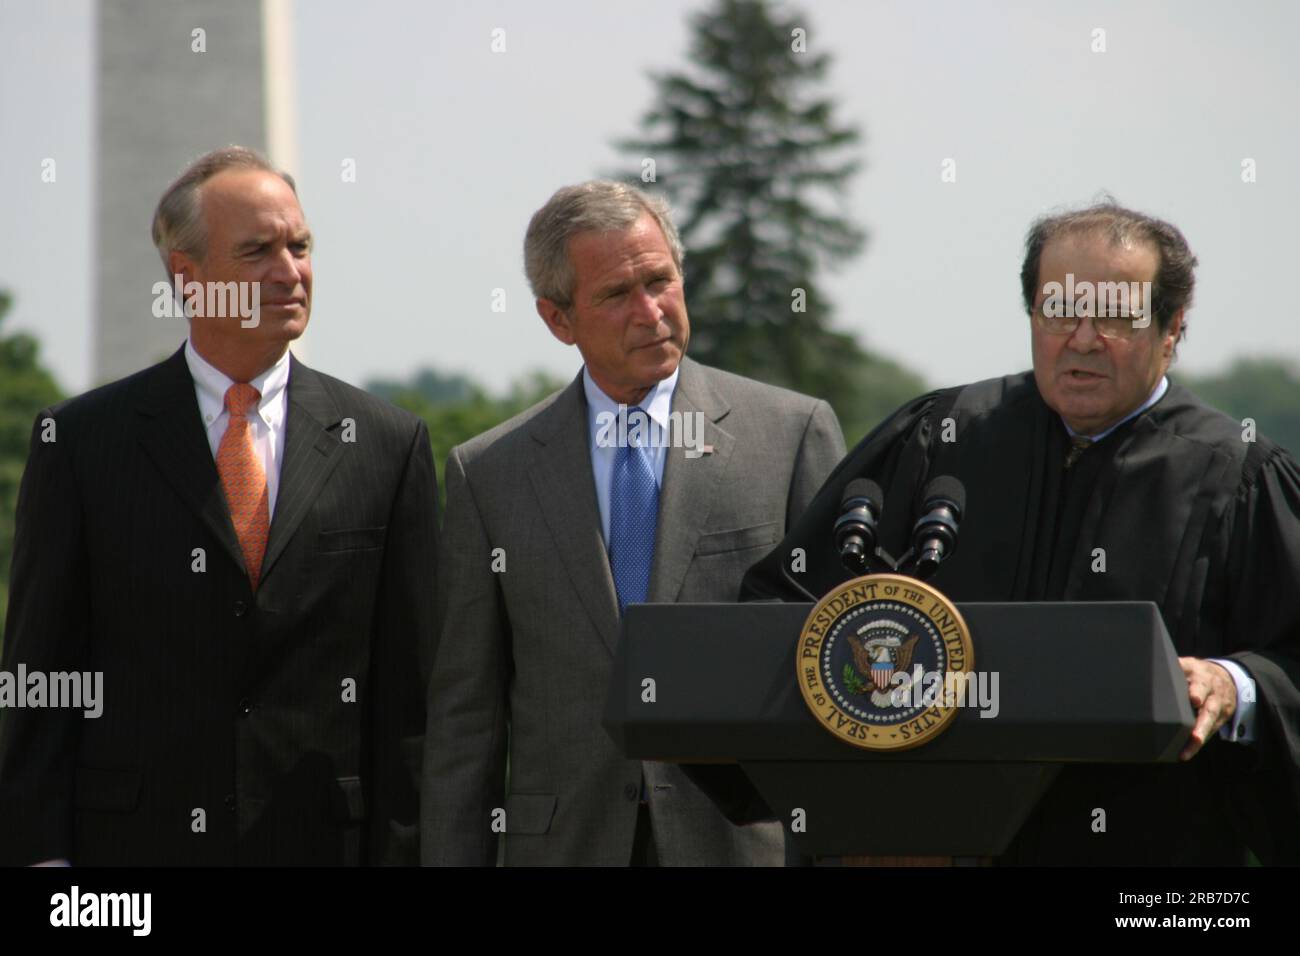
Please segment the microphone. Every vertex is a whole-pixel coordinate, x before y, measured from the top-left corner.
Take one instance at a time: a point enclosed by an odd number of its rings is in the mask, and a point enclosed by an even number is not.
[[[866,574],[868,558],[876,551],[877,521],[883,509],[883,494],[878,484],[868,479],[858,478],[849,482],[844,491],[840,508],[840,514],[833,528],[835,546],[845,567],[855,574]]]
[[[924,494],[923,515],[916,523],[913,530],[914,577],[925,579],[936,571],[940,563],[952,554],[957,544],[958,528],[965,506],[965,490],[960,480],[950,476],[940,476],[927,483]]]

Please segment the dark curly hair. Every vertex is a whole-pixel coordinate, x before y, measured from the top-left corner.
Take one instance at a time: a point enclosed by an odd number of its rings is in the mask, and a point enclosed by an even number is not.
[[[1174,315],[1190,306],[1195,283],[1194,271],[1198,262],[1181,231],[1170,223],[1121,206],[1109,199],[1076,211],[1045,215],[1031,225],[1025,240],[1025,253],[1020,276],[1023,299],[1027,312],[1032,313],[1038,285],[1040,261],[1043,249],[1049,241],[1062,235],[1098,231],[1115,243],[1150,242],[1158,250],[1159,262],[1152,288],[1152,309],[1159,329],[1166,332]],[[1187,325],[1185,317],[1177,340],[1182,341]]]

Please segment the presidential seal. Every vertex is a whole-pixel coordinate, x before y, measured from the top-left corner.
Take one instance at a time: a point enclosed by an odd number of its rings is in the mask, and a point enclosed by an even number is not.
[[[944,595],[922,581],[896,574],[875,574],[850,580],[821,598],[804,623],[796,655],[799,687],[811,712],[827,730],[856,747],[880,751],[897,751],[915,747],[933,739],[953,721],[975,663],[969,629],[956,608]]]

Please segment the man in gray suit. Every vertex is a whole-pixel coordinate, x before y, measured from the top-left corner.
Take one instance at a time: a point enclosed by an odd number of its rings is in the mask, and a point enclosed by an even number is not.
[[[507,865],[783,864],[785,851],[779,823],[733,827],[677,766],[623,759],[600,723],[622,609],[632,602],[735,601],[744,570],[784,535],[845,451],[839,424],[827,403],[700,365],[684,357],[689,336],[678,235],[663,202],[617,182],[592,182],[559,190],[533,217],[525,241],[526,269],[540,315],[555,338],[578,348],[586,365],[568,388],[451,452],[446,468],[447,500],[439,591],[440,645],[430,685],[421,813],[422,859],[426,864],[489,865],[497,861],[500,834]]]

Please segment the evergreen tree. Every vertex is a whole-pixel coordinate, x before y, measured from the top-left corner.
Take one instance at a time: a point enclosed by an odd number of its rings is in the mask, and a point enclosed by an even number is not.
[[[15,513],[20,482],[27,458],[33,423],[37,412],[62,398],[51,374],[40,364],[38,343],[34,337],[23,333],[0,335],[0,636],[7,603],[7,590],[11,563]],[[10,294],[0,289],[0,327],[12,303]]]
[[[709,364],[828,399],[838,413],[851,443],[894,407],[925,390],[920,379],[892,362],[865,351],[852,336],[831,327],[831,307],[818,288],[817,270],[849,260],[864,247],[864,232],[839,211],[843,195],[860,162],[847,153],[860,139],[856,129],[835,122],[833,102],[818,92],[830,66],[830,55],[819,51],[807,16],[775,10],[761,0],[720,0],[710,11],[694,16],[690,59],[696,69],[654,76],[657,104],[643,119],[644,138],[623,141],[618,146],[634,156],[639,184],[663,190],[671,202],[687,253],[685,272],[692,327],[691,355]],[[652,181],[646,160],[654,160]]]

